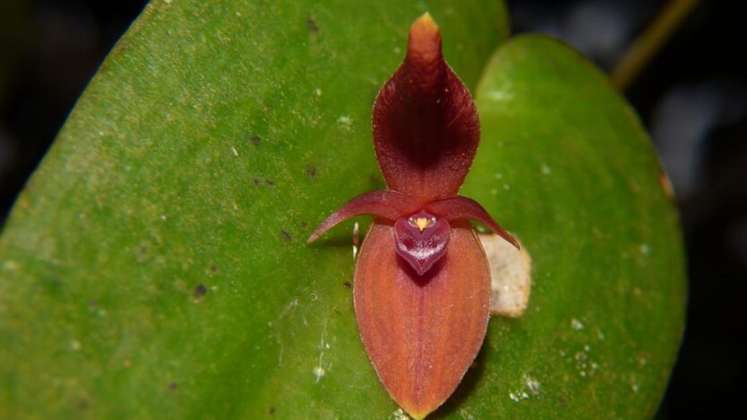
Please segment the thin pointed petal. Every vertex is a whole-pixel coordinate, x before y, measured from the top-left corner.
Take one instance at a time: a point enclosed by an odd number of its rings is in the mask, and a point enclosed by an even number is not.
[[[446,255],[434,268],[423,276],[417,276],[408,264],[398,258],[391,244],[393,226],[376,223],[366,237],[357,262],[354,286],[354,304],[362,341],[380,379],[393,399],[414,418],[422,418],[442,404],[454,391],[481,348],[486,332],[489,315],[490,281],[488,264],[482,248],[473,231],[466,225],[453,228]]]
[[[439,216],[444,217],[451,221],[472,219],[481,222],[518,249],[520,248],[518,241],[498,224],[482,206],[477,202],[469,198],[461,196],[458,196],[433,202],[425,206],[429,211]]]
[[[471,164],[479,141],[479,125],[477,113],[469,92],[443,59],[439,29],[427,14],[415,21],[410,30],[407,55],[402,65],[380,91],[374,107],[373,118],[374,143],[379,163],[388,185],[392,189],[430,201],[436,199],[456,195]]]
[[[402,214],[417,210],[418,204],[411,199],[404,195],[393,191],[375,191],[362,194],[352,199],[341,208],[326,218],[309,237],[306,243],[311,243],[317,239],[327,231],[339,223],[356,216],[363,215],[373,215],[387,220],[394,221]]]

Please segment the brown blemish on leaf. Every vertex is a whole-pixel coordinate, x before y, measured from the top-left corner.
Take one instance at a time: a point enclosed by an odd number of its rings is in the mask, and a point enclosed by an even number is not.
[[[675,200],[675,195],[673,187],[671,181],[666,173],[662,170],[659,176],[659,183],[667,198],[673,201]]]
[[[522,315],[527,308],[532,285],[531,274],[532,260],[525,246],[521,243],[519,250],[494,233],[478,234],[489,264],[491,279],[491,296],[490,305],[492,314],[514,318]]]
[[[344,281],[343,284],[344,287],[348,288],[352,288],[352,283],[349,281]]]
[[[168,385],[168,389],[171,391],[173,391],[177,389],[177,383],[175,382],[170,382]]]
[[[319,27],[316,21],[313,17],[309,16],[306,21],[306,24],[307,28],[311,34],[318,34],[319,30]]]
[[[194,287],[194,297],[197,299],[201,299],[207,292],[207,287],[203,284],[201,283]]]
[[[252,180],[253,184],[257,187],[261,187],[264,186],[269,187],[273,187],[275,186],[275,182],[273,180],[269,179],[263,179],[258,177],[254,177]]]
[[[317,174],[317,169],[315,166],[311,165],[310,165],[306,167],[305,172],[306,176],[310,178],[311,179],[315,179]]]
[[[283,229],[282,231],[281,229],[281,236],[284,241],[289,242],[293,240],[292,236],[288,231]]]
[[[83,398],[79,400],[77,406],[79,410],[84,411],[88,409],[89,407],[89,403],[87,399]]]
[[[249,141],[255,146],[260,146],[261,142],[261,138],[260,136],[256,134],[253,134],[249,136]]]
[[[209,265],[208,270],[208,274],[213,275],[217,274],[219,270],[216,264],[213,263]]]

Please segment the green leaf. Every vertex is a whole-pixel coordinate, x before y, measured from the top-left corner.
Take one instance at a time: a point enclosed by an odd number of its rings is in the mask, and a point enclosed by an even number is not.
[[[527,312],[519,320],[493,319],[482,355],[445,413],[477,418],[652,418],[663,395],[683,330],[685,295],[684,257],[676,212],[662,187],[663,176],[649,140],[633,111],[608,83],[607,78],[569,48],[541,36],[521,36],[503,45],[489,64],[476,95],[482,123],[482,143],[463,193],[479,200],[505,226],[520,237],[533,259],[533,288]]]
[[[409,24],[428,9],[443,29],[445,52],[455,70],[473,89],[491,52],[508,31],[503,3],[493,1],[353,2],[338,0],[281,2],[169,0],[153,2],[114,49],[75,108],[57,140],[17,202],[0,242],[0,418],[289,418],[383,418],[397,409],[378,381],[359,341],[348,284],[352,280],[351,223],[339,228],[322,244],[307,246],[304,241],[316,223],[353,195],[382,186],[371,144],[370,112],[375,93],[402,60]]]

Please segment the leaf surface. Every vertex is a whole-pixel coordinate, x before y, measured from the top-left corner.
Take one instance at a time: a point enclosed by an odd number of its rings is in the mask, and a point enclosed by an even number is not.
[[[318,245],[307,246],[305,240],[322,217],[354,195],[382,186],[371,139],[371,108],[376,92],[402,61],[409,23],[428,10],[444,29],[444,48],[456,70],[473,89],[488,57],[507,32],[505,11],[498,1],[369,2],[325,1],[220,1],[174,0],[152,2],[108,57],[75,108],[57,140],[17,202],[0,243],[0,418],[164,418],[274,418],[287,419],[378,418],[397,409],[380,384],[363,350],[355,322],[350,285],[353,273],[351,222],[339,228]]]

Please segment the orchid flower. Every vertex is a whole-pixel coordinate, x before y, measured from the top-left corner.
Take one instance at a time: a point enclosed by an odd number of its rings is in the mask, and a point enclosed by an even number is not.
[[[373,136],[376,156],[387,185],[387,190],[369,192],[354,198],[322,222],[309,238],[310,243],[338,223],[355,216],[374,215],[374,222],[363,243],[356,264],[354,283],[354,301],[356,317],[365,349],[381,381],[393,399],[414,418],[422,418],[440,406],[454,391],[481,348],[487,329],[490,312],[490,278],[488,262],[480,242],[469,221],[479,221],[518,248],[516,240],[495,222],[483,207],[475,201],[457,194],[472,163],[479,141],[479,120],[471,94],[443,59],[439,29],[427,12],[411,25],[405,60],[379,92],[373,110]]]

